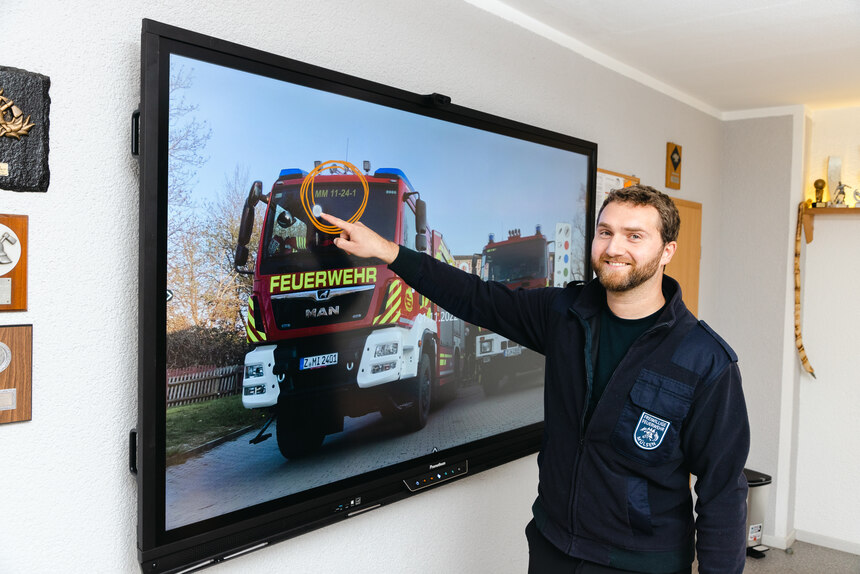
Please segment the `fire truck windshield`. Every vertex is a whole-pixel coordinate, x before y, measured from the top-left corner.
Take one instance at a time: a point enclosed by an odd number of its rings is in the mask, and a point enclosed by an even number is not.
[[[265,275],[281,274],[298,271],[332,269],[368,264],[367,260],[359,260],[347,255],[333,244],[335,236],[322,232],[313,225],[301,202],[299,185],[293,185],[272,191],[260,248],[260,274]],[[397,193],[396,184],[371,184],[368,201],[360,221],[387,239],[394,240],[397,217]],[[363,189],[359,182],[342,181],[327,183],[317,182],[314,189],[315,203],[327,212],[347,220],[359,209],[363,199]]]
[[[530,279],[546,278],[547,274],[547,266],[546,243],[544,239],[539,237],[534,239],[517,241],[512,243],[489,246],[484,249],[482,267],[485,272],[485,279],[506,283]]]

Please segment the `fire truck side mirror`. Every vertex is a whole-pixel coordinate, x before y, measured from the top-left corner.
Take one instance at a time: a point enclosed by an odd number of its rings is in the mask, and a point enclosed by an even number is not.
[[[236,249],[234,260],[235,267],[238,268],[244,267],[246,264],[248,259],[249,253],[247,245],[239,244]]]
[[[415,240],[415,249],[420,252],[426,252],[427,248],[427,239],[426,235],[417,232]]]
[[[238,245],[242,245],[247,246],[250,239],[254,223],[254,207],[249,205],[247,201],[243,209],[240,221],[238,236]]]
[[[250,273],[246,270],[242,269],[247,262],[249,256],[248,245],[253,230],[254,224],[255,207],[258,202],[268,200],[262,194],[262,181],[255,181],[252,185],[242,211],[239,227],[236,250],[234,258],[234,265],[237,271],[245,274]]]
[[[262,193],[262,182],[258,180],[253,182],[246,203],[253,209],[259,201],[264,200]]]
[[[415,247],[417,251],[427,251],[427,225],[426,204],[425,200],[417,199],[415,204],[416,220],[416,227],[417,229],[415,243]]]

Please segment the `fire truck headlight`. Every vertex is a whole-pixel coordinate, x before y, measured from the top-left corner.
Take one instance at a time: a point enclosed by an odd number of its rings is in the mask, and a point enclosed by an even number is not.
[[[257,364],[251,364],[245,366],[245,378],[248,379],[253,378],[260,377],[264,376],[264,366],[261,362]]]
[[[380,344],[376,345],[374,357],[382,357],[396,354],[398,351],[398,343],[390,343]]]
[[[492,339],[481,339],[480,344],[480,353],[487,353],[492,351],[493,345]]]

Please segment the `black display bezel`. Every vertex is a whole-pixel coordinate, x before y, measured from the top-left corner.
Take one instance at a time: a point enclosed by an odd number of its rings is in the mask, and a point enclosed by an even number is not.
[[[360,496],[367,502],[361,508],[368,509],[413,495],[403,484],[404,479],[425,474],[429,464],[443,460],[450,464],[466,461],[471,474],[538,451],[544,426],[542,422],[291,496],[288,501],[275,500],[169,531],[165,530],[165,358],[167,211],[167,157],[169,57],[177,54],[422,115],[574,152],[588,157],[587,234],[584,246],[587,278],[591,276],[589,249],[593,229],[597,147],[594,143],[452,104],[446,96],[417,94],[145,19],[142,26],[140,137],[139,362],[139,394],[136,462],[138,481],[138,552],[143,572],[175,572],[198,564],[204,565],[347,518],[350,514],[335,511],[340,501]]]

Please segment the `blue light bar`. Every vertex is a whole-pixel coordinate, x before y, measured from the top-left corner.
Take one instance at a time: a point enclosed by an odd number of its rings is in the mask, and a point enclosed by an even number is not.
[[[397,168],[379,168],[374,173],[374,177],[386,176],[387,175],[391,176],[392,175],[397,177],[405,181],[410,191],[414,191],[414,188],[411,183],[408,179],[403,171]]]
[[[295,168],[290,169],[282,169],[280,172],[279,177],[290,176],[299,176],[303,177],[308,175],[308,172]]]

